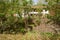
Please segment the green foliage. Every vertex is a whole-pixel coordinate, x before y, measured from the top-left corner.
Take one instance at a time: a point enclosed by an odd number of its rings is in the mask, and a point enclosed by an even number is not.
[[[60,0],[45,0],[47,1],[49,6],[48,7],[50,10],[54,10],[55,13],[54,16],[48,15],[47,17],[50,19],[52,19],[50,20],[55,22],[53,23],[60,24],[59,21],[60,23],[60,3],[59,5]],[[51,5],[50,6],[50,4],[51,4]],[[52,14],[52,13],[51,12],[51,14]]]
[[[37,19],[40,17],[32,18],[34,17],[30,18],[29,17],[27,18],[22,18],[22,14],[21,16],[23,9],[25,13],[25,14],[29,14],[27,13],[31,10],[30,6],[33,4],[31,2],[33,1],[31,0],[28,2],[26,0],[22,0],[22,5],[20,5],[20,1],[19,3],[20,0],[12,0],[10,3],[9,0],[3,1],[4,0],[0,1],[0,33],[19,33],[20,32],[24,33],[29,30],[26,29],[26,27],[31,29],[32,31],[31,27],[32,29],[34,25],[35,27],[36,24],[40,24],[40,19]],[[28,8],[20,8],[20,6],[28,6],[26,7]],[[19,17],[14,16],[14,14],[19,14]],[[35,21],[35,22],[32,21],[36,20]],[[28,23],[29,24],[26,23],[27,21]],[[30,28],[29,26],[30,24]],[[29,4],[31,5],[28,5]],[[30,21],[29,22],[29,20],[30,20]]]
[[[48,8],[51,11],[52,10],[52,13],[51,13],[54,16],[48,15],[47,17],[49,20],[47,23],[50,23],[51,22],[51,24],[52,24],[55,26],[54,29],[56,31],[56,33],[60,32],[59,28],[60,28],[60,3],[59,2],[60,2],[60,0],[49,0],[49,2],[48,3],[51,3],[51,5],[50,4],[48,4]],[[53,1],[55,4],[52,3]],[[56,30],[57,28],[58,30]],[[53,5],[52,5],[53,4]]]
[[[10,3],[6,1],[1,0],[3,1],[0,1],[0,33],[14,33],[12,32],[18,33],[16,32],[21,31],[22,27],[24,29],[25,28],[24,25],[25,27],[22,17],[21,19],[21,15],[19,13],[21,12],[19,11],[20,9],[19,10],[18,0],[12,0],[14,1]],[[18,13],[20,16],[19,18],[17,17],[12,16],[16,13]],[[23,31],[22,30],[22,32],[23,32]]]
[[[53,16],[49,15],[48,18],[52,20],[49,21],[53,21],[55,24],[60,25],[60,6],[59,8],[60,5],[58,4],[56,4],[52,6],[51,9],[54,10],[55,10],[55,14]],[[54,7],[54,8],[53,9],[53,7]]]
[[[51,33],[49,32],[41,32],[40,36],[41,34],[43,38],[41,39],[44,40],[60,40],[60,34]]]

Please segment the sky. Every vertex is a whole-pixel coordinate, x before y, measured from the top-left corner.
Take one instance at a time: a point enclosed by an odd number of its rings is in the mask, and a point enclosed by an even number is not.
[[[37,4],[38,0],[33,0],[34,4]]]
[[[47,4],[48,3],[44,1],[46,0],[38,0],[40,1],[36,0],[33,0],[35,6],[39,1],[43,4]]]

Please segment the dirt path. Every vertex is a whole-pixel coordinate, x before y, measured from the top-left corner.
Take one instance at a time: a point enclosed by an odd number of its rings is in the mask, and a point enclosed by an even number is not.
[[[49,20],[46,18],[41,18],[41,22],[40,25],[33,29],[37,30],[35,31],[46,32],[50,32],[54,33],[55,32],[54,28],[55,30],[54,25],[49,24],[45,23]]]

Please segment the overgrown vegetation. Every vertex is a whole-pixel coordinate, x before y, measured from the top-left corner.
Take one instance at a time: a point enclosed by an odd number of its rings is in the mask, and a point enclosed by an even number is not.
[[[53,12],[51,13],[53,16],[50,15],[49,14],[47,18],[51,19],[48,21],[48,24],[49,22],[52,22],[53,25],[55,25],[54,29],[55,28],[55,30],[57,34],[58,32],[60,32],[59,28],[60,28],[60,4],[59,4],[59,1],[56,1],[56,3],[54,5],[50,5],[50,7],[48,6],[49,9],[52,10]],[[58,29],[57,28],[58,28]],[[56,29],[57,29],[57,30]]]
[[[32,30],[34,26],[35,26],[41,22],[39,20],[41,19],[37,19],[40,17],[36,18],[38,17],[35,18],[31,17],[33,18],[29,17],[25,18],[25,16],[23,19],[22,15],[22,11],[24,11],[25,15],[28,14],[29,11],[31,11],[30,5],[32,5],[32,1],[31,0],[29,1],[26,0],[22,1],[21,5],[19,1],[21,0],[12,0],[11,2],[8,0],[5,1],[3,0],[1,1],[0,2],[0,33],[20,33],[18,32],[26,33],[28,30],[29,27],[31,31]],[[36,20],[35,21],[35,22],[32,21]],[[29,5],[28,6],[28,4],[29,4]],[[26,7],[27,7],[27,8],[26,9]],[[37,21],[38,21],[38,22],[37,23]]]
[[[21,1],[21,0],[12,0],[12,1],[6,0],[5,2],[4,0],[0,0],[0,32],[1,34],[0,34],[0,40],[60,40],[60,33],[58,35],[57,32],[58,32],[58,30],[56,30],[57,31],[56,33],[49,33],[48,31],[47,33],[41,32],[40,31],[37,32],[37,31],[36,32],[33,31],[33,28],[36,27],[37,25],[40,25],[40,23],[41,21],[40,20],[41,18],[40,17],[41,15],[39,14],[38,15],[29,15],[28,12],[31,11],[32,9],[31,10],[32,0],[29,1],[29,0],[23,0]],[[51,0],[49,1],[48,6],[49,9],[51,9],[53,11],[54,10],[55,14],[52,17],[51,15],[48,15],[49,20],[50,19],[50,21],[48,23],[52,21],[53,22],[53,24],[58,25],[59,27],[58,28],[60,28],[60,4],[58,3],[55,4],[55,1],[60,2],[60,1],[57,0],[53,0],[53,1]],[[24,18],[22,17],[22,12],[26,13],[24,15],[28,14],[28,17],[24,17]],[[37,11],[40,11],[40,9],[36,9]],[[13,34],[17,34],[17,35],[13,35]],[[21,33],[23,33],[21,36]],[[23,34],[25,34],[24,36]],[[59,32],[60,32],[60,29]],[[16,15],[16,14],[18,14]],[[3,33],[5,33],[3,34]],[[18,33],[20,33],[18,34]],[[51,2],[52,1],[52,2]],[[54,3],[53,2],[54,2]],[[53,4],[52,4],[53,3]],[[54,29],[53,29],[54,30]],[[31,32],[30,31],[31,31]],[[27,32],[27,33],[26,33]],[[6,33],[6,34],[5,34]],[[25,33],[26,33],[26,34]]]
[[[56,40],[60,40],[60,35],[56,34],[58,35],[48,32],[46,33],[44,32],[29,32],[24,35],[20,34],[15,35],[7,34],[1,34],[0,37],[1,40]],[[18,38],[19,39],[17,39],[17,38]]]

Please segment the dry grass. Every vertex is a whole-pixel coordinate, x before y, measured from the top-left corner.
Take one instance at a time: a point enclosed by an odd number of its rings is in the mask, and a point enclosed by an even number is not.
[[[51,34],[49,33],[45,33],[47,34],[43,33],[33,32],[29,32],[24,35],[20,34],[0,34],[0,40],[52,40],[54,39],[50,39],[53,38]],[[55,40],[60,40],[60,39],[59,37],[60,37],[60,36],[58,37],[59,39],[57,39]],[[55,36],[54,40],[56,38]]]
[[[20,39],[24,36],[23,35],[17,34],[18,35],[6,34],[0,34],[0,40],[22,40]]]
[[[37,33],[33,33],[29,32],[24,35],[20,34],[15,34],[17,35],[13,34],[15,35],[11,34],[0,34],[0,40],[41,40],[41,36]]]

